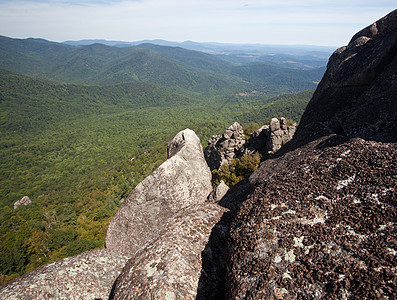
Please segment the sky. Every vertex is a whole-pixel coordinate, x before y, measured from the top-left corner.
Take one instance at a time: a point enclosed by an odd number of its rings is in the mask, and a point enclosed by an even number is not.
[[[16,38],[34,37],[60,42],[68,40],[97,39],[124,41],[137,41],[149,39],[161,39],[180,42],[188,40],[199,42],[245,43],[266,44],[339,46],[346,45],[356,32],[374,22],[396,8],[396,0],[363,0],[359,1],[339,0],[224,0],[85,0],[0,0],[0,35]]]

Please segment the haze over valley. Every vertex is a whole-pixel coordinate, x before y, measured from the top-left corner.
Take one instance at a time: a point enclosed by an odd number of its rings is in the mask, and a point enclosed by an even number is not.
[[[103,41],[88,41],[58,43],[41,39],[15,39],[2,36],[0,40],[1,142],[1,186],[0,191],[3,240],[0,250],[3,255],[2,265],[3,275],[14,277],[48,262],[93,248],[103,246],[107,223],[131,189],[165,159],[164,144],[178,131],[188,127],[196,131],[204,146],[211,135],[221,131],[235,121],[254,128],[276,116],[286,116],[298,122],[308,100],[323,75],[327,56],[332,49],[320,47],[298,47],[188,43],[176,44],[162,41],[159,45],[145,41],[136,45],[128,45]],[[13,203],[27,195],[32,201],[31,205],[13,210]],[[192,45],[200,51],[183,48],[186,44]],[[27,221],[31,226],[21,227]]]
[[[83,1],[7,0],[0,4],[0,293],[0,297],[69,297],[124,299],[144,298],[207,299],[274,298],[303,295],[317,298],[374,295],[392,299],[395,295],[395,164],[395,93],[395,48],[396,11],[373,23],[396,5],[388,1],[358,4],[341,2],[316,4],[311,1],[277,4],[273,1],[204,1],[204,5],[176,0],[166,4],[155,0],[121,1],[87,0]],[[372,275],[366,280],[361,266]],[[362,258],[361,247],[369,254]],[[82,269],[73,273],[76,264]]]

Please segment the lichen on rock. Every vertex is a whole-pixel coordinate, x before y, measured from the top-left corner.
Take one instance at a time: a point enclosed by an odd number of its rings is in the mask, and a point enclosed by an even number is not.
[[[10,282],[0,290],[0,299],[18,300],[43,299],[108,299],[114,282],[129,258],[118,253],[105,249],[99,249],[85,252],[75,256],[62,259],[34,270]]]
[[[244,133],[243,128],[238,122],[235,122],[225,130],[225,131],[222,135],[218,135],[212,136],[208,143],[208,145],[205,149],[204,154],[205,154],[205,158],[211,170],[216,170],[220,168],[222,164],[230,164],[232,160],[235,156],[242,148],[246,141]]]
[[[296,128],[296,122],[288,126],[287,121],[284,117],[278,119],[273,117],[269,125],[265,125],[252,133],[248,139],[245,136],[243,128],[239,123],[235,122],[221,135],[215,135],[211,137],[204,151],[205,158],[211,170],[219,170],[223,164],[231,164],[235,157],[239,158],[256,153],[261,153],[267,156],[275,153],[286,143],[293,138]]]
[[[146,243],[157,236],[162,226],[180,210],[188,206],[205,202],[212,189],[211,182],[211,173],[204,158],[201,144],[196,134],[191,129],[185,129],[177,134],[168,144],[168,159],[140,183],[134,189],[125,200],[121,207],[109,224],[106,237],[106,248],[114,250],[131,256]]]
[[[173,218],[169,219],[157,237],[136,253],[127,263],[117,281],[115,287],[115,292],[111,299],[195,299],[202,268],[202,253],[207,243],[213,227],[219,221],[226,209],[216,204],[210,203],[204,203],[183,209]]]
[[[228,259],[226,297],[234,299],[306,299],[393,299],[397,297],[397,249],[397,209],[397,125],[395,121],[397,113],[397,9],[385,17],[356,34],[347,47],[340,48],[331,56],[326,73],[306,109],[294,138],[273,157],[263,162],[260,166],[239,188],[249,191],[243,199],[233,187],[223,201],[232,207],[234,202],[239,209],[231,225],[229,243],[227,247]]]

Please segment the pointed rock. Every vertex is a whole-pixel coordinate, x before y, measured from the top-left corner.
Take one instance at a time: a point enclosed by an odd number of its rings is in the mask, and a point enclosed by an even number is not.
[[[307,107],[301,119],[294,141],[294,149],[317,138],[334,133],[350,137],[357,137],[384,142],[397,142],[397,123],[394,118],[397,113],[397,103],[396,99],[397,89],[397,9],[393,12],[362,30],[353,36],[349,44],[336,50],[329,60],[325,74]]]
[[[230,164],[235,155],[242,149],[245,143],[245,137],[243,129],[241,125],[237,122],[235,122],[225,130],[225,132],[221,135],[212,136],[208,143],[208,145],[205,149],[204,154],[205,154],[205,158],[211,170],[218,169],[225,163]]]
[[[139,184],[135,188],[125,200],[121,207],[109,224],[106,237],[106,248],[114,250],[131,256],[146,243],[157,236],[162,226],[179,210],[188,206],[205,202],[212,189],[211,182],[211,173],[204,158],[201,144],[196,134],[191,129],[185,129],[177,134],[168,144],[168,159]]]

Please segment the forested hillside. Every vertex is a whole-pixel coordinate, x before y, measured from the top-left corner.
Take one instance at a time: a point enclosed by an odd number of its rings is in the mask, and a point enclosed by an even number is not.
[[[227,61],[244,64],[244,63],[265,62],[280,66],[296,69],[312,69],[322,67],[326,65],[329,57],[335,49],[334,47],[319,46],[291,45],[276,45],[244,44],[216,43],[213,42],[207,43],[189,41],[179,42],[174,42],[163,40],[146,40],[133,42],[117,41],[110,41],[101,39],[97,40],[66,41],[62,44],[74,46],[86,46],[98,43],[110,46],[121,47],[128,47],[146,44],[151,44],[176,48],[176,47],[203,52],[215,55]]]
[[[244,65],[231,63],[216,56],[176,47],[159,46],[151,44],[143,44],[136,46],[120,48],[97,44],[75,47],[39,39],[18,40],[0,36],[0,68],[13,72],[52,81],[90,85],[107,85],[128,82],[143,82],[154,83],[212,95],[221,93],[226,94],[256,90],[267,94],[272,93],[273,95],[307,89],[314,89],[324,72],[324,67],[311,70],[290,69],[263,62],[251,63]]]
[[[46,263],[90,249],[103,246],[107,224],[118,208],[122,199],[149,173],[166,159],[166,142],[177,132],[188,127],[196,131],[205,146],[211,135],[220,133],[236,120],[246,126],[253,122],[261,124],[276,116],[285,116],[298,121],[313,91],[274,97],[284,91],[296,91],[305,89],[321,74],[292,72],[288,75],[285,69],[277,68],[267,73],[259,65],[237,66],[210,55],[183,49],[144,45],[139,48],[116,48],[100,45],[73,47],[41,40],[15,40],[1,37],[0,48],[0,100],[0,266],[1,282],[9,280]],[[14,209],[12,204],[26,195],[32,200],[32,204]],[[15,72],[35,77],[26,77]]]

